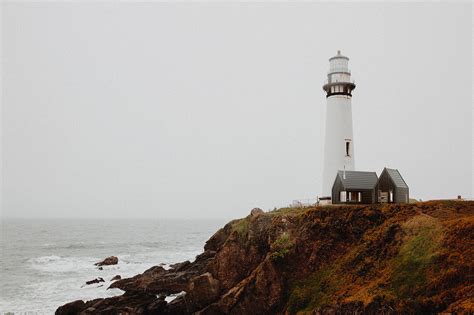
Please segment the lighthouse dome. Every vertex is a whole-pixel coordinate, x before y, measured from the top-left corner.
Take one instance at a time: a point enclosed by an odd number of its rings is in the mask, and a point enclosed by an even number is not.
[[[346,56],[342,55],[340,50],[338,50],[337,53],[337,55],[330,58],[329,61],[333,60],[334,59],[345,59],[349,60],[350,59]]]

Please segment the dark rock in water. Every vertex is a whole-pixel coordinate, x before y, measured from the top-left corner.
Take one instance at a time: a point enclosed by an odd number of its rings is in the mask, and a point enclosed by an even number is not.
[[[106,258],[102,261],[94,264],[97,266],[112,265],[114,265],[118,263],[118,258],[115,256],[111,256]]]
[[[132,294],[126,293],[121,296],[103,299],[96,299],[85,303],[79,304],[77,302],[69,303],[57,309],[55,315],[66,315],[79,314],[83,315],[96,314],[126,314],[130,315],[135,314],[167,314],[167,302],[159,299],[154,295],[148,294]]]
[[[121,296],[67,304],[57,309],[57,314],[162,314],[166,315],[197,314],[203,315],[226,314],[294,314],[304,312],[315,314],[428,314],[448,313],[473,314],[471,270],[474,270],[474,254],[468,241],[474,238],[474,201],[431,201],[426,203],[406,204],[357,205],[335,205],[331,207],[288,208],[266,213],[256,211],[245,218],[229,222],[206,242],[203,253],[194,260],[172,265],[169,271],[160,266],[155,266],[136,276],[115,281],[109,286],[126,292]],[[167,303],[163,296],[178,294],[175,299]]]
[[[84,310],[86,306],[85,302],[81,300],[76,300],[78,301],[71,302],[64,305],[58,308],[55,313],[57,315],[71,315],[76,314]]]
[[[121,278],[121,276],[119,275],[117,275],[113,277],[110,281],[114,281],[122,279]]]
[[[105,282],[103,278],[99,277],[97,278],[86,282],[86,285],[97,284],[95,283]]]
[[[98,270],[103,270],[103,267],[98,267]]]

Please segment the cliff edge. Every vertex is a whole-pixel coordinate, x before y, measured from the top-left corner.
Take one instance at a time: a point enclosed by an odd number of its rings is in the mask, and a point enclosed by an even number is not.
[[[55,314],[232,314],[363,313],[367,314],[428,313],[452,312],[461,313],[474,313],[474,201],[432,201],[413,204],[355,205],[313,207],[301,209],[285,208],[270,212],[255,209],[245,218],[229,222],[208,240],[201,255],[197,256],[195,261],[179,263],[166,270],[158,265],[134,277],[116,281],[110,286],[126,291],[123,295],[110,298],[72,302],[58,308]],[[172,301],[167,303],[164,296],[183,292]]]

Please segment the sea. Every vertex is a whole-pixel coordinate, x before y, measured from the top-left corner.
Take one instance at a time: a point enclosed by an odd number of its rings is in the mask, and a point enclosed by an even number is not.
[[[206,241],[221,227],[225,224],[224,220],[196,220],[108,219],[88,220],[56,219],[5,219],[0,223],[0,314],[53,314],[58,306],[79,299],[85,300],[120,295],[124,292],[118,289],[107,289],[115,275],[119,275],[123,278],[134,276],[153,266],[162,265],[166,268],[171,264],[187,260],[193,261],[196,255],[200,254]],[[104,266],[101,271],[93,264],[111,255],[119,257],[118,265]],[[102,277],[106,282],[85,286],[86,281]]]

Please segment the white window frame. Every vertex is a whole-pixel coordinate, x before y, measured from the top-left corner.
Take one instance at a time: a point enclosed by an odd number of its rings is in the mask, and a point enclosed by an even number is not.
[[[340,194],[340,201],[343,202],[347,202],[347,192],[345,191],[341,191]]]

